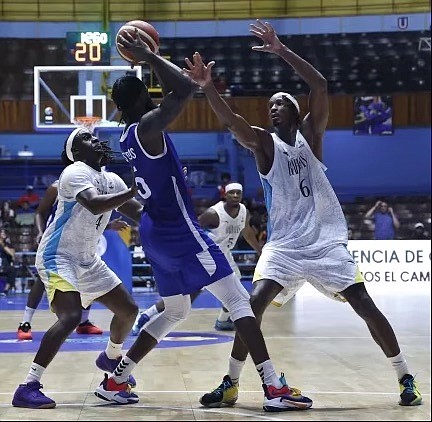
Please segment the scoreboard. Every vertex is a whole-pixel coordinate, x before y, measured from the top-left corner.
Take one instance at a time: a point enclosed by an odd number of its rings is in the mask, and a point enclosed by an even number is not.
[[[66,32],[67,54],[67,63],[75,65],[110,65],[111,45],[109,32],[100,32],[94,31],[92,32]]]

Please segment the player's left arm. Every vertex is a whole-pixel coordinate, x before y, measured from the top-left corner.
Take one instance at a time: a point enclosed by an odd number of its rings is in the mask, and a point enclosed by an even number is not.
[[[130,199],[118,208],[117,211],[126,217],[130,219],[136,223],[138,225],[139,225],[142,213],[143,213],[144,209],[144,207],[138,200],[134,199]]]
[[[307,83],[310,89],[308,105],[309,111],[302,123],[301,131],[311,148],[315,156],[322,162],[322,141],[325,129],[327,125],[329,111],[327,89],[327,81],[321,73],[308,62],[295,53],[280,41],[274,29],[270,23],[257,20],[256,24],[251,24],[250,32],[257,36],[263,41],[263,45],[251,47],[253,50],[258,51],[274,53],[280,57],[293,68],[296,73]]]
[[[256,237],[255,232],[251,226],[250,225],[250,214],[248,210],[247,212],[245,226],[241,233],[244,238],[248,243],[257,253],[258,257],[260,256],[262,252],[262,248],[258,241]]]

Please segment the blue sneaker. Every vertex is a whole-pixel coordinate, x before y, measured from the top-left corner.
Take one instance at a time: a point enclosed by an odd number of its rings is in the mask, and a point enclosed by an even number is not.
[[[39,381],[35,381],[28,383],[24,384],[20,384],[15,393],[11,404],[15,407],[41,409],[55,408],[56,402],[46,396],[40,391],[44,387]]]
[[[221,320],[217,319],[215,325],[215,329],[221,331],[233,331],[235,330],[235,326],[231,318],[227,318],[229,319],[225,321],[219,321]]]
[[[143,312],[139,313],[138,313],[131,332],[133,336],[138,336],[140,332],[142,327],[150,320],[149,316]]]
[[[102,352],[101,352],[96,360],[96,366],[103,371],[111,373],[115,370],[117,366],[120,362],[122,357],[120,355],[118,358],[114,359],[109,359],[105,351],[104,351]],[[135,378],[131,375],[130,374],[127,382],[130,386],[132,388],[136,387],[136,382]]]
[[[96,390],[94,394],[101,399],[119,404],[131,404],[138,403],[139,398],[136,394],[131,392],[129,384],[125,382],[126,383],[117,384],[113,378],[109,378],[105,372],[104,379]]]

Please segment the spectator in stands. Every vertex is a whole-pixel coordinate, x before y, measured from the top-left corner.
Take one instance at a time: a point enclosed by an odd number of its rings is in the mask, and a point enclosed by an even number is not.
[[[431,238],[425,228],[424,224],[421,222],[417,222],[414,226],[413,233],[412,231],[411,239],[416,240],[428,240]]]
[[[9,201],[4,201],[1,206],[0,209],[0,227],[8,227],[14,225],[15,213]]]
[[[221,175],[221,181],[217,188],[218,189],[217,198],[219,200],[223,200],[225,197],[225,186],[230,183],[231,183],[231,177],[230,173],[224,172]]]
[[[32,185],[28,185],[26,188],[26,193],[24,194],[18,199],[17,204],[20,207],[22,207],[23,203],[28,202],[31,208],[35,208],[38,206],[39,200],[40,199],[38,194],[34,191],[34,189]]]
[[[15,220],[15,223],[21,226],[28,225],[33,225],[35,221],[35,210],[31,208],[30,203],[27,201],[23,201],[20,208],[17,209]]]
[[[392,208],[386,202],[382,201],[377,201],[375,205],[365,214],[365,219],[373,219],[375,224],[375,240],[393,240],[395,237],[395,230],[399,229],[400,223]]]
[[[0,229],[0,273],[6,275],[6,285],[4,291],[0,294],[3,296],[8,294],[12,289],[15,293],[16,270],[14,264],[15,249],[14,249],[5,229]]]
[[[348,226],[348,240],[352,240],[353,238],[353,232],[352,227]]]

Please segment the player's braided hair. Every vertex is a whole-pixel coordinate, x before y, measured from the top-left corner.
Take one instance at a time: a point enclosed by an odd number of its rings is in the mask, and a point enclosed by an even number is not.
[[[133,108],[141,94],[142,90],[145,89],[148,93],[147,88],[143,81],[135,76],[127,75],[116,80],[113,86],[111,96],[117,107],[122,113],[120,120],[120,123],[124,122],[129,110]],[[148,102],[146,104],[146,109],[150,110],[156,107],[148,94]]]

